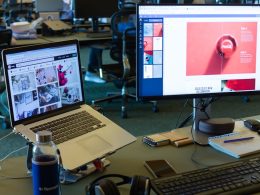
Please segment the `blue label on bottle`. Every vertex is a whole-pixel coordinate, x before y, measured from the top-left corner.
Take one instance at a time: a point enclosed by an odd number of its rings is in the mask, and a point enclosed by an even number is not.
[[[59,190],[60,192],[59,185],[59,172],[58,161],[56,157],[55,156],[47,155],[40,155],[42,156],[38,156],[33,160],[32,161],[32,169],[33,185],[33,189],[34,195],[59,195]]]

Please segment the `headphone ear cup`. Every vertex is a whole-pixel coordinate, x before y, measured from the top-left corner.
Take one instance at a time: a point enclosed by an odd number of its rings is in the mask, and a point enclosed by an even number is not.
[[[150,193],[150,182],[149,178],[142,176],[133,176],[131,184],[130,195],[149,195]]]
[[[115,183],[110,180],[106,179],[103,179],[99,181],[95,186],[95,195],[120,195],[120,193]]]

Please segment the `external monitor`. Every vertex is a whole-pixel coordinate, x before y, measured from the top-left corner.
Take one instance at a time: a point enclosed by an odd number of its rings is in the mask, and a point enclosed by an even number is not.
[[[235,95],[243,95],[260,94],[260,57],[259,53],[260,45],[259,39],[260,25],[260,6],[248,5],[172,5],[138,5],[137,14],[137,95],[140,100],[148,100],[172,98],[205,98],[218,96]]]
[[[35,0],[35,10],[38,12],[61,12],[63,9],[63,0]]]
[[[108,18],[112,16],[118,9],[118,1],[116,0],[75,0],[75,17],[78,18],[84,18],[85,20],[90,19],[92,20],[92,23],[93,31],[98,31],[98,19],[107,17]]]

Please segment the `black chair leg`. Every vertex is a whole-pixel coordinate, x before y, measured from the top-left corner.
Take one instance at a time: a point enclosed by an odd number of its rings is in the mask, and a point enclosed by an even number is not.
[[[96,100],[92,100],[92,105],[95,106],[95,104],[105,102],[109,102],[116,99],[121,99],[122,103],[121,108],[121,117],[125,119],[126,118],[128,117],[127,110],[128,99],[131,99],[136,100],[136,96],[134,94],[130,94],[126,93],[127,94],[123,94],[107,93],[108,97]],[[156,113],[157,112],[159,112],[159,110],[158,106],[157,101],[149,101],[149,103],[152,103],[152,111]]]
[[[96,100],[92,100],[92,105],[96,105],[95,104],[108,101],[108,102],[113,100],[116,99],[121,99],[122,97],[122,95],[120,94],[116,95],[112,95],[112,93],[108,95],[108,97],[103,98]]]

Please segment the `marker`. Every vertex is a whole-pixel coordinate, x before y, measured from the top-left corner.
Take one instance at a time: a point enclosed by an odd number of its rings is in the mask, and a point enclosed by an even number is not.
[[[255,137],[241,137],[241,138],[226,140],[224,140],[224,143],[237,142],[241,141],[250,140],[254,138]]]

